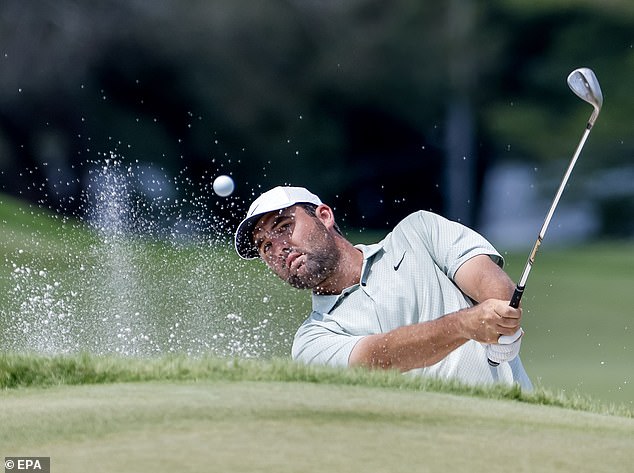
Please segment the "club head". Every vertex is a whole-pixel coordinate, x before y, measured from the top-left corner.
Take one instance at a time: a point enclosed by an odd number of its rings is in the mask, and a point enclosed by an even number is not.
[[[598,81],[593,71],[588,68],[578,68],[571,72],[567,78],[567,82],[571,90],[579,97],[594,107],[594,112],[591,119],[591,123],[593,124],[603,104],[603,95]]]

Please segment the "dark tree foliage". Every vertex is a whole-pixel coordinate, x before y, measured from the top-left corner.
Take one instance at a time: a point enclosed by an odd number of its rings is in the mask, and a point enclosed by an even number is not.
[[[276,184],[306,185],[340,209],[345,225],[384,228],[416,208],[446,211],[451,197],[446,175],[459,171],[448,156],[447,133],[450,103],[464,104],[474,125],[461,131],[473,145],[466,156],[475,164],[464,178],[475,186],[471,219],[476,217],[482,177],[490,164],[508,159],[548,162],[570,154],[588,110],[571,96],[564,83],[567,72],[581,65],[595,68],[610,104],[601,118],[600,130],[589,145],[606,158],[601,165],[624,165],[634,152],[629,116],[634,103],[629,87],[634,75],[633,8],[628,1],[611,2],[609,8],[584,1],[537,5],[516,1],[454,0],[447,2],[356,0],[342,2],[331,0],[211,0],[134,2],[123,0],[36,2],[5,0],[0,7],[0,173],[2,190],[70,213],[77,212],[77,196],[86,184],[87,164],[115,155],[124,162],[157,165],[165,174],[186,176],[187,181],[200,186],[222,172],[235,177],[238,208],[223,211],[240,215],[251,196]]]

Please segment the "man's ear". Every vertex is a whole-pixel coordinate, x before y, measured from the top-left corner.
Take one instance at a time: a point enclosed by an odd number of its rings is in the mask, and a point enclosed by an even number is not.
[[[329,229],[329,230],[333,228],[335,224],[334,213],[332,209],[328,205],[324,204],[319,204],[315,210],[315,214],[318,219],[323,223],[325,227]]]

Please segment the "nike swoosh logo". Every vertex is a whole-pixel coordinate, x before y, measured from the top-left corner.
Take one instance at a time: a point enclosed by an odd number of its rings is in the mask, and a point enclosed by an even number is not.
[[[399,268],[404,259],[405,253],[406,252],[404,252],[400,259],[394,266],[394,270],[397,271]]]

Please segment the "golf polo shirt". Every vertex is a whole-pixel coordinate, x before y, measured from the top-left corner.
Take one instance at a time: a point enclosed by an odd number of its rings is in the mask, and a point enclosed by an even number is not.
[[[472,301],[460,291],[453,281],[453,277],[460,266],[472,257],[482,254],[488,255],[502,267],[503,259],[488,241],[471,229],[430,212],[420,211],[407,216],[379,243],[372,245],[357,245],[364,257],[361,273],[360,283],[346,289],[339,295],[312,295],[312,312],[296,333],[292,350],[293,358],[302,362],[347,367],[350,354],[356,343],[365,336],[378,333],[384,333],[399,327],[432,320],[473,305]],[[409,372],[447,379],[451,378],[470,384],[486,384],[494,382],[519,383],[523,388],[530,389],[531,383],[518,357],[493,369],[488,364],[485,346],[471,339],[433,366],[414,370]]]

